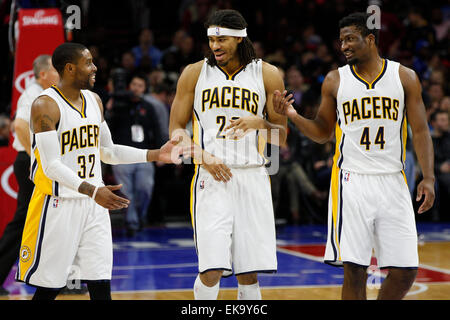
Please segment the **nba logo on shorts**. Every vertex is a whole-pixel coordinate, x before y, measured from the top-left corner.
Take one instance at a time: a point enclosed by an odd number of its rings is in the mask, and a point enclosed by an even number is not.
[[[57,208],[58,206],[58,199],[54,199],[53,202],[53,208]]]
[[[344,181],[348,182],[350,178],[350,172],[345,172],[344,175]]]
[[[204,181],[205,180],[201,180],[200,183],[200,190],[203,190],[205,186]]]

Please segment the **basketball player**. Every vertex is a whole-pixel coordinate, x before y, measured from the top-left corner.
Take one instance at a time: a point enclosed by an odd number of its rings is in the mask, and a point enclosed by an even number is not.
[[[65,43],[56,48],[52,56],[52,62],[61,79],[58,85],[47,89],[32,103],[30,123],[32,131],[31,170],[30,177],[36,185],[29,206],[22,239],[19,264],[16,279],[38,287],[32,299],[54,299],[61,288],[65,286],[68,279],[79,279],[87,282],[91,299],[110,299],[110,283],[112,268],[112,240],[110,220],[108,210],[120,209],[128,206],[129,201],[114,194],[121,186],[103,186],[100,160],[108,164],[133,163],[150,161],[181,162],[177,157],[181,150],[174,141],[167,142],[160,150],[143,150],[114,144],[108,127],[103,118],[103,107],[100,98],[91,91],[95,81],[96,68],[89,50],[81,44]]]
[[[389,274],[383,282],[378,295],[379,299],[402,299],[413,284],[418,269],[417,236],[413,208],[404,173],[405,150],[407,122],[411,125],[414,145],[424,177],[417,187],[417,201],[426,196],[418,212],[425,212],[433,205],[434,192],[433,148],[426,120],[425,110],[421,95],[421,85],[415,72],[395,62],[380,57],[377,50],[378,30],[368,29],[366,23],[368,15],[361,13],[354,13],[342,19],[339,24],[341,49],[347,60],[348,64],[327,74],[322,87],[322,100],[315,120],[309,120],[298,115],[292,105],[292,96],[277,91],[274,96],[274,108],[279,113],[288,116],[304,134],[316,142],[323,143],[330,139],[335,128],[336,144],[330,191],[329,208],[328,237],[324,262],[344,267],[343,299],[366,299],[367,268],[371,263],[372,249],[374,247],[379,267],[389,269]]]
[[[192,141],[184,129],[192,116],[194,134],[192,148],[196,166],[191,188],[191,213],[200,272],[194,283],[194,299],[217,299],[222,274],[227,276],[234,272],[238,281],[238,299],[262,299],[256,272],[275,272],[277,268],[274,217],[269,179],[265,166],[265,160],[258,152],[258,134],[273,144],[284,143],[286,136],[286,118],[274,112],[272,104],[272,95],[275,90],[283,90],[284,86],[277,68],[256,58],[254,50],[246,32],[247,23],[239,12],[232,10],[222,10],[214,13],[205,24],[209,41],[210,53],[204,60],[187,66],[180,77],[171,111],[169,131],[172,137],[182,136],[184,145],[191,145]]]

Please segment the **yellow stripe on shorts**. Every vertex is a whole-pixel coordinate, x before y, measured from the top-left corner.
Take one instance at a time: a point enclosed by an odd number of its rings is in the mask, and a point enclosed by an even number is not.
[[[19,257],[19,262],[17,274],[17,280],[28,282],[29,278],[37,267],[40,251],[40,245],[42,242],[45,220],[45,218],[50,200],[50,196],[40,191],[39,189],[35,188],[29,204],[26,220],[22,237],[22,240]]]

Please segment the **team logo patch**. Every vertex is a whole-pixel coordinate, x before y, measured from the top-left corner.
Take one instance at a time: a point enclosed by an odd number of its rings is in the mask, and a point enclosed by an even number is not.
[[[20,259],[22,262],[26,262],[29,261],[32,255],[30,248],[24,245],[24,246],[21,247],[20,252]]]

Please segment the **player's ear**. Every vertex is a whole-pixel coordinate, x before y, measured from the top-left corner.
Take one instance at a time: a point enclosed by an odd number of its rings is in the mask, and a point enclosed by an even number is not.
[[[237,40],[238,44],[242,42],[243,40],[243,38],[242,37],[238,37]]]
[[[374,46],[376,44],[375,41],[375,36],[373,34],[369,34],[366,38],[368,41],[368,45],[370,46]]]
[[[65,68],[64,68],[67,73],[69,74],[73,74],[75,71],[75,65],[71,63],[67,63],[65,66]]]

